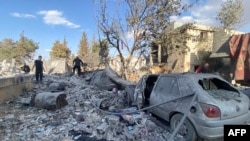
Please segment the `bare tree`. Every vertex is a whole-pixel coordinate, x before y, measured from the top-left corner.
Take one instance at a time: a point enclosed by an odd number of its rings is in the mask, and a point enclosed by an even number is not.
[[[146,54],[150,53],[150,46],[153,41],[160,40],[164,32],[163,32],[167,27],[169,25],[170,17],[174,15],[180,15],[182,11],[187,9],[191,5],[182,5],[180,0],[122,0],[118,1],[114,9],[114,6],[112,10],[108,9],[107,4],[111,2],[110,0],[109,2],[102,0],[98,2],[100,9],[98,16],[98,25],[100,29],[104,35],[110,46],[116,49],[120,58],[122,69],[121,71],[124,78],[131,61],[132,57],[135,56],[139,58],[142,54]],[[126,13],[126,15],[120,15],[120,10],[122,13]],[[129,40],[128,35],[130,35],[133,39]],[[111,15],[111,11],[116,15]]]
[[[221,8],[217,14],[217,20],[222,24],[225,29],[233,29],[235,28],[243,22],[242,18],[244,14],[244,11],[243,4],[242,0],[227,0],[226,2],[222,3]]]

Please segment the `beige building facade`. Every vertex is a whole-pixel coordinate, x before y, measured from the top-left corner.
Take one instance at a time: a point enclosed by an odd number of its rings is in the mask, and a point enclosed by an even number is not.
[[[181,23],[172,23],[171,26],[173,27],[168,30],[179,30],[180,28],[185,29],[187,36],[188,37],[184,38],[186,45],[184,54],[183,52],[181,53],[177,51],[169,53],[168,54],[167,64],[167,68],[171,70],[171,72],[194,72],[195,68],[204,63],[204,58],[208,57],[211,52],[212,52],[213,46],[213,40],[215,29],[212,27],[201,25],[196,24],[192,24],[192,26],[182,25],[179,24]],[[184,47],[179,47],[182,48]]]
[[[172,25],[172,29],[170,30],[174,30],[180,27],[184,27],[186,26],[186,32],[189,36],[185,39],[187,48],[186,52],[182,54],[178,53],[172,53],[168,54],[167,68],[172,68],[172,72],[194,72],[196,68],[200,65],[202,65],[213,58],[216,62],[216,58],[226,57],[230,58],[229,49],[229,41],[232,35],[242,34],[242,32],[233,31],[229,31],[219,28],[218,28],[207,26],[196,24],[194,24],[191,26],[181,25],[177,22],[175,26],[174,22]],[[211,65],[211,69],[213,69],[212,66]],[[212,61],[211,64],[212,65]]]
[[[189,72],[187,71],[193,72],[197,66],[198,66],[204,63],[204,59],[209,56],[212,51],[213,47],[213,35],[215,30],[211,27],[200,25],[194,25],[194,28],[190,29],[187,29],[187,33],[191,35],[192,36],[188,39],[187,40],[187,45],[189,49],[185,55],[184,60],[184,65],[183,72]]]

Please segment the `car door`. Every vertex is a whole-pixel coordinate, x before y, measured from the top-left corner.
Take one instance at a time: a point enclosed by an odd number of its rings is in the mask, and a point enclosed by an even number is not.
[[[144,101],[141,99],[145,99],[143,92],[144,94],[144,90],[146,86],[146,81],[148,77],[148,75],[146,75],[142,77],[137,84],[135,88],[134,94],[133,98],[136,105],[137,106],[140,108],[142,108],[143,103],[140,103]]]
[[[155,105],[159,104],[164,103],[164,104],[157,106],[149,111],[151,111],[153,113],[164,119],[168,120],[169,113],[175,109],[178,104],[178,103],[176,100],[168,102],[166,102],[170,100],[176,98],[180,95],[180,90],[179,92],[177,77],[173,76],[161,76],[156,83],[156,84],[151,94],[150,101],[150,105]]]

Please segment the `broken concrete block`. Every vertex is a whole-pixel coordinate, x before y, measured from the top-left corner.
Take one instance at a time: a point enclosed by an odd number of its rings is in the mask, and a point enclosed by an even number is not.
[[[76,118],[77,122],[81,122],[85,121],[85,119],[84,115],[77,115]]]
[[[135,137],[131,134],[129,132],[126,131],[122,133],[126,136],[127,139],[126,140],[130,141],[134,141],[135,139]]]
[[[109,127],[109,125],[105,122],[104,122],[101,124],[96,128],[98,133],[103,134],[104,134]]]
[[[110,106],[109,108],[108,106],[108,111],[113,111],[117,108],[114,106]]]
[[[75,141],[73,140],[69,137],[65,137],[61,140],[64,141]]]
[[[5,116],[4,119],[14,119],[15,117],[15,115],[13,114],[9,114]]]
[[[77,126],[80,130],[89,134],[92,134],[93,133],[93,129],[90,125],[86,125],[86,124],[81,123],[77,125]]]
[[[34,100],[36,108],[37,107],[42,108],[50,110],[54,110],[59,109],[67,105],[69,103],[66,100],[66,94],[65,96],[64,92],[43,92],[41,93],[40,93],[35,96],[35,100]]]
[[[25,105],[29,105],[31,101],[31,98],[21,98],[20,100],[20,104],[21,103]]]
[[[49,90],[57,90],[59,87],[59,83],[54,83],[56,82],[52,83],[49,85]]]
[[[105,118],[107,118],[107,123],[108,121],[109,125],[118,125],[120,121],[120,118],[117,116],[113,115],[109,115]]]
[[[106,136],[107,140],[114,140],[114,133],[112,131],[108,131]]]

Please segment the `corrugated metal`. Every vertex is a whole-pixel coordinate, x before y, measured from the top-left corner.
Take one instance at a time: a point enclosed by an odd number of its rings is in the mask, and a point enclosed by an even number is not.
[[[233,71],[235,80],[250,80],[250,33],[246,33],[248,34],[234,35],[232,36],[229,42],[230,55],[231,55]]]

